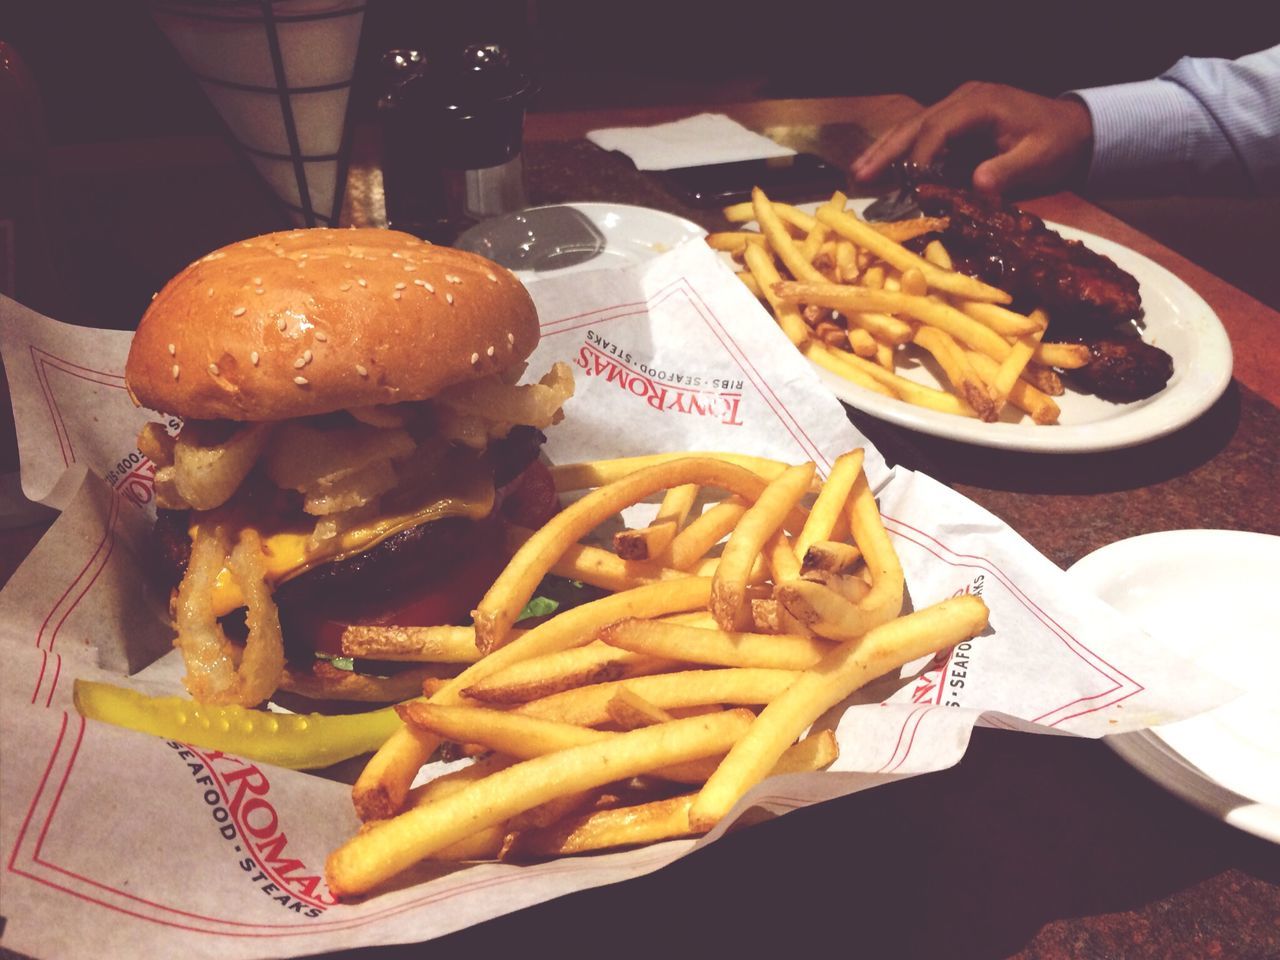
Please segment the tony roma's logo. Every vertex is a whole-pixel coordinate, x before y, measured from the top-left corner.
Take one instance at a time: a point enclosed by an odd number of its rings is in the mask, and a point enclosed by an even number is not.
[[[601,378],[656,410],[662,412],[713,419],[727,426],[742,426],[741,407],[744,380],[711,376],[656,368],[642,361],[635,361],[630,352],[590,329],[573,363],[590,377]]]
[[[187,765],[196,784],[204,788],[203,797],[219,834],[234,850],[237,864],[248,880],[284,909],[304,917],[317,918],[336,901],[325,885],[320,871],[309,867],[301,860],[286,853],[288,839],[281,825],[279,816],[269,797],[270,783],[262,770],[250,762],[217,751],[205,750],[171,740],[168,744]]]
[[[935,703],[947,706],[963,706],[964,692],[970,678],[971,642],[965,641],[950,649],[939,652],[926,670],[920,674],[912,691],[912,702],[917,703]],[[971,582],[953,591],[953,597],[969,594],[982,597],[986,578],[983,574],[976,574]]]

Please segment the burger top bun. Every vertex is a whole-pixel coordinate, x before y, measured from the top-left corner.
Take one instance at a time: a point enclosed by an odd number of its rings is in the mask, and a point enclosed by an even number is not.
[[[427,399],[449,385],[492,374],[522,362],[538,344],[539,328],[535,308],[526,290],[510,272],[476,255],[430,244],[405,233],[379,229],[324,229],[272,233],[220,248],[187,267],[160,291],[139,323],[126,364],[126,382],[134,401],[142,406],[186,418],[249,421],[281,420],[357,407]]]

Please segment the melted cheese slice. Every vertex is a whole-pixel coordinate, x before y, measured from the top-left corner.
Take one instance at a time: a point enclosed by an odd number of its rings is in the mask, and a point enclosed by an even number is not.
[[[414,494],[408,501],[395,490],[384,498],[384,506],[390,499],[397,507],[361,524],[342,530],[332,538],[312,544],[312,523],[283,518],[276,527],[266,523],[255,524],[261,538],[268,583],[274,587],[324,563],[356,555],[397,533],[423,523],[459,516],[480,520],[492,512],[495,494],[490,470],[469,455],[447,458],[429,479],[415,485]],[[212,599],[215,616],[222,616],[244,605],[242,593],[229,568],[224,567],[216,579]],[[220,509],[217,521],[224,524],[231,542],[235,543],[240,531],[252,526],[242,520],[238,523]],[[208,523],[210,514],[194,514],[190,532],[193,539],[202,519]]]

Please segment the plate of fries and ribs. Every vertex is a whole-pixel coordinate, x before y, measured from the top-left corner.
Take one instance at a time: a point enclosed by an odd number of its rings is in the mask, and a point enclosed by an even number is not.
[[[735,270],[842,402],[881,419],[928,434],[994,448],[1061,453],[1096,451],[1136,445],[1170,433],[1200,416],[1221,394],[1231,378],[1232,352],[1222,325],[1208,305],[1182,280],[1149,259],[1117,243],[948,188],[917,186],[927,215],[878,224],[860,217],[867,204],[836,193],[829,201],[798,206],[771,201],[762,191],[723,211],[734,229],[710,233],[706,242],[735,260]]]

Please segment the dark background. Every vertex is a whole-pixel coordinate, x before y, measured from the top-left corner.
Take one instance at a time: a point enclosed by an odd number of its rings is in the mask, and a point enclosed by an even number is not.
[[[387,49],[405,46],[436,54],[472,41],[505,41],[533,68],[543,86],[533,108],[544,111],[710,100],[905,93],[927,104],[969,78],[1001,81],[1051,95],[1075,87],[1146,78],[1157,74],[1183,55],[1235,57],[1270,45],[1280,33],[1270,3],[1177,4],[1137,2],[1018,3],[782,0],[774,3],[668,0],[624,4],[581,0],[456,0],[368,0],[356,103],[359,116],[371,116],[378,80],[378,56]],[[14,44],[36,77],[54,145],[220,131],[218,119],[152,22],[142,0],[13,0],[0,6],[0,38]]]

